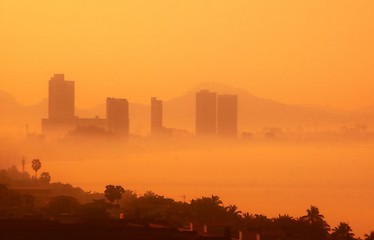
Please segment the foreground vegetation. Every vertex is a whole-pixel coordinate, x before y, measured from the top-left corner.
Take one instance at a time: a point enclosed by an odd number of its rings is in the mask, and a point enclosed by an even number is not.
[[[260,214],[243,213],[234,205],[225,206],[218,196],[212,196],[193,199],[189,203],[177,201],[151,192],[147,192],[139,196],[132,191],[119,186],[107,185],[103,193],[88,193],[79,188],[75,188],[68,184],[56,183],[50,183],[51,177],[47,172],[41,173],[37,179],[37,172],[41,167],[41,162],[34,162],[35,177],[30,177],[29,173],[21,173],[14,167],[7,169],[0,170],[0,218],[18,218],[27,217],[57,219],[68,216],[76,221],[100,221],[115,217],[123,217],[128,220],[147,222],[155,222],[177,227],[187,226],[191,222],[205,224],[220,224],[230,226],[233,230],[246,229],[256,232],[283,232],[283,239],[328,240],[358,240],[348,223],[342,222],[334,227],[330,227],[316,206],[311,206],[304,216],[294,217],[287,215],[280,215],[275,218],[269,218]],[[48,198],[40,201],[41,196],[22,193],[22,189],[48,190]],[[374,240],[374,232],[365,235],[364,240]],[[124,215],[117,216],[118,212]]]

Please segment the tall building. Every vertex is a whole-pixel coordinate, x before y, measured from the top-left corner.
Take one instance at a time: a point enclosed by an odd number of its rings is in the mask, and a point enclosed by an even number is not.
[[[119,135],[123,135],[127,136],[129,133],[129,104],[127,100],[128,99],[107,98],[106,103],[106,110],[107,126],[108,130],[114,133]]]
[[[163,129],[163,104],[162,100],[158,100],[157,98],[153,97],[151,99],[151,133],[152,135],[156,135],[162,133]]]
[[[196,134],[201,136],[206,135],[216,135],[216,122],[217,118],[216,109],[216,98],[217,94],[215,92],[211,92],[207,90],[202,90],[196,93],[196,113],[195,118],[196,116],[195,122]]]
[[[64,74],[54,74],[54,76],[50,79],[49,84],[49,108],[48,115],[50,120],[73,120],[75,117],[75,111],[74,88],[74,81],[66,81],[64,78]]]
[[[237,137],[238,125],[238,100],[237,95],[230,95],[226,94],[224,95],[218,95],[217,100],[217,134],[221,136],[233,137]]]
[[[48,119],[42,119],[42,132],[50,136],[59,138],[66,136],[70,132],[74,131],[78,128],[85,128],[94,127],[104,129],[106,124],[106,120],[98,117],[92,118],[80,118],[75,115],[75,85],[73,81],[66,81],[64,78],[64,74],[54,74],[49,83],[48,110]]]
[[[74,82],[72,81],[66,81],[64,78],[64,74],[54,74],[52,78],[49,80],[48,97],[48,119],[42,119],[42,132],[54,135],[64,136],[68,132],[74,129],[76,125],[75,109]]]

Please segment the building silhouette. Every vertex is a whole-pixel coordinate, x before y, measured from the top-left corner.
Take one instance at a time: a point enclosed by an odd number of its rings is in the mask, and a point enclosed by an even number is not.
[[[106,111],[107,127],[108,131],[110,131],[114,133],[119,135],[126,136],[129,134],[129,104],[127,100],[128,99],[108,98],[107,97],[106,104]]]
[[[215,92],[211,92],[207,90],[202,90],[196,93],[196,102],[195,127],[196,135],[201,136],[207,136],[216,134],[216,128],[217,116],[216,105],[217,95]]]
[[[42,119],[42,132],[50,136],[54,136],[61,137],[72,131],[78,127],[92,127],[105,128],[106,120],[98,117],[92,118],[78,118],[75,114],[75,85],[73,81],[66,81],[63,74],[54,74],[49,82],[48,99],[48,119]]]
[[[157,135],[163,133],[164,128],[163,127],[163,104],[162,100],[158,100],[157,98],[153,97],[151,99],[151,134],[153,135]]]
[[[52,78],[49,80],[48,95],[48,119],[42,119],[42,132],[51,135],[61,136],[74,129],[76,125],[77,119],[75,116],[75,87],[73,81],[66,81],[64,78],[64,74],[54,74]]]
[[[64,78],[64,74],[54,74],[54,76],[50,79],[49,84],[49,97],[48,101],[49,105],[48,110],[48,118],[52,120],[73,120],[75,117],[75,101],[74,90],[75,86],[73,81],[66,81]]]
[[[222,95],[218,95],[217,98],[217,134],[221,136],[230,137],[235,137],[237,136],[238,126],[238,99],[237,95],[233,95],[226,94]]]

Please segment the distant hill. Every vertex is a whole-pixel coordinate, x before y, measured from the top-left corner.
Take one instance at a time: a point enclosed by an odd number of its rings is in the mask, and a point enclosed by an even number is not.
[[[184,94],[180,96],[164,102],[164,125],[170,128],[185,129],[193,132],[195,120],[195,95],[198,90],[206,89],[217,92],[219,94],[238,94],[239,126],[240,131],[255,131],[267,127],[277,127],[287,129],[292,129],[301,128],[307,130],[319,130],[327,128],[332,128],[337,129],[343,126],[352,126],[356,124],[364,124],[370,126],[374,126],[374,107],[364,109],[356,111],[348,111],[315,106],[311,105],[290,105],[267,99],[256,97],[245,90],[214,82],[207,82],[198,85]],[[21,132],[24,132],[26,124],[29,124],[31,131],[40,131],[40,119],[47,116],[47,100],[44,100],[38,104],[31,106],[24,106],[20,104],[9,94],[0,91],[0,110],[1,114],[0,125],[0,129],[7,128],[14,128]],[[150,129],[150,109],[149,105],[130,103],[130,131],[134,134],[144,135],[148,133]],[[105,117],[105,103],[92,108],[82,109],[76,109],[76,115],[82,117],[92,117],[96,116]]]
[[[0,121],[0,129],[2,132],[9,133],[26,134],[26,125],[29,125],[31,131],[40,131],[40,119],[47,116],[47,100],[44,100],[37,104],[28,106],[25,106],[17,102],[15,98],[11,94],[1,91],[0,92],[0,112],[1,116]]]
[[[0,92],[0,110],[2,114],[2,115],[6,116],[12,114],[17,115],[15,114],[19,114],[23,110],[23,106],[19,104],[11,94],[1,91]]]
[[[207,82],[199,85],[183,95],[166,102],[164,106],[164,111],[165,125],[177,128],[194,129],[195,105],[195,93],[202,89],[208,89],[216,92],[220,94],[234,94],[238,95],[238,101],[239,129],[243,131],[250,131],[266,127],[295,128],[300,127],[306,129],[338,128],[345,125],[360,124],[364,124],[371,125],[374,121],[374,108],[355,112],[314,106],[300,105],[291,105],[285,104],[271,100],[257,97],[242,89],[218,83]]]

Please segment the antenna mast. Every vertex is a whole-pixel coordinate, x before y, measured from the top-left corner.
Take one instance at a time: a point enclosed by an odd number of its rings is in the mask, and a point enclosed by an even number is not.
[[[23,156],[22,161],[22,179],[25,180],[25,159]]]

